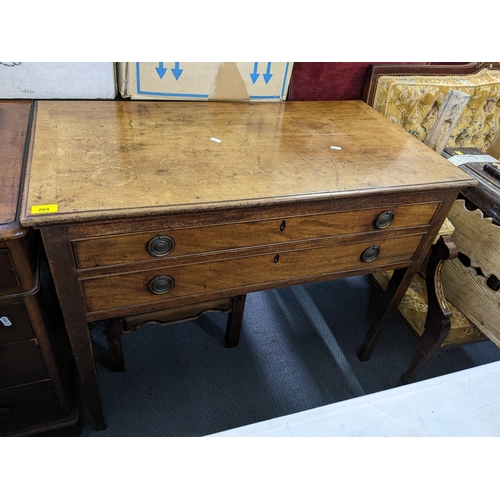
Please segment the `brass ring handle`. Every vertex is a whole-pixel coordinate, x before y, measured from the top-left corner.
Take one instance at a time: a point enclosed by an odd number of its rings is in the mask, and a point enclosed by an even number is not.
[[[380,247],[376,246],[372,246],[366,249],[365,249],[361,256],[361,261],[367,263],[374,261],[378,256],[380,252]]]
[[[150,293],[158,295],[167,293],[174,287],[175,283],[173,278],[169,276],[165,275],[159,275],[150,280],[147,285],[148,290]]]
[[[175,242],[171,237],[163,235],[159,235],[152,238],[147,244],[147,250],[150,255],[156,257],[160,257],[168,255],[175,247]]]
[[[375,227],[378,229],[384,229],[386,228],[393,222],[395,215],[393,211],[384,211],[379,215],[375,221]]]

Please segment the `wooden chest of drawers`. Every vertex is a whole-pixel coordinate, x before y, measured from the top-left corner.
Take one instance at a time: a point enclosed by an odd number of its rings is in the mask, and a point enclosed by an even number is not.
[[[475,181],[362,102],[292,103],[288,104],[133,102],[39,102],[30,152],[29,179],[23,198],[23,225],[40,228],[66,322],[73,326],[69,332],[85,394],[97,429],[105,426],[87,325],[88,321],[130,316],[233,297],[256,291],[390,269],[397,269],[369,333],[371,349],[419,267],[459,190]]]
[[[2,194],[0,201],[0,435],[23,435],[60,430],[72,426],[77,427],[78,417],[74,399],[75,391],[75,372],[62,315],[38,232],[22,228],[19,223],[18,207],[23,171],[23,159],[31,106],[31,102],[4,102],[0,103],[0,139],[2,146],[0,161]]]

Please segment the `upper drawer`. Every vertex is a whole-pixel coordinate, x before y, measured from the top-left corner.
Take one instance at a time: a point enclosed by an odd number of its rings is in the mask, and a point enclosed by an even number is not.
[[[39,241],[38,234],[34,231],[29,231],[22,237],[0,242],[0,297],[4,297],[10,295],[16,295],[22,293],[33,293],[38,283],[38,278],[37,261],[39,245]]]
[[[5,295],[20,292],[20,284],[9,253],[8,249],[0,249],[0,295]]]
[[[78,268],[89,268],[166,257],[175,257],[280,243],[384,230],[429,225],[438,206],[438,202],[383,208],[373,208],[348,212],[341,212],[288,217],[228,224],[202,226],[177,229],[167,229],[163,232],[155,231],[109,236],[72,241]]]

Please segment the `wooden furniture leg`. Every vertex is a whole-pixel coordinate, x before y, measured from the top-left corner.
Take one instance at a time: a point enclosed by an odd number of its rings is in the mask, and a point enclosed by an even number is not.
[[[232,308],[229,314],[227,324],[226,334],[225,339],[225,343],[226,347],[230,348],[238,346],[244,310],[245,303],[246,299],[246,295],[239,295],[232,298]]]
[[[44,244],[47,251],[47,256],[53,277],[75,361],[83,394],[88,406],[96,430],[104,430],[106,426],[99,389],[95,364],[90,336],[86,319],[84,306],[79,283],[74,277],[76,273],[73,260],[71,242],[66,236],[66,228],[49,230],[41,232]]]
[[[122,334],[130,329],[125,330],[122,318],[112,318],[104,321],[104,332],[107,338],[107,343],[109,352],[111,369],[114,372],[125,371],[125,366],[121,338]],[[239,295],[231,298],[231,308],[228,314],[227,324],[225,338],[225,347],[230,348],[238,346],[244,310],[246,295]],[[156,321],[152,320],[153,316],[142,318],[134,324],[132,329],[138,328],[141,319],[143,325],[149,322],[154,322],[165,325],[171,323],[195,319],[203,313],[198,313],[194,315],[189,314],[182,318],[177,317],[174,321]]]
[[[104,332],[107,338],[107,342],[109,354],[109,358],[111,367],[111,371],[116,372],[124,371],[125,369],[124,358],[121,339],[121,336],[123,332],[123,327],[120,318],[112,318],[104,321]]]
[[[400,384],[408,384],[424,364],[437,354],[450,329],[452,314],[446,302],[442,286],[441,274],[445,261],[457,257],[458,253],[457,248],[448,235],[440,237],[430,254],[426,272],[426,281],[428,300],[428,312],[424,331],[416,346],[407,371],[401,377]]]
[[[414,273],[410,272],[410,268],[403,268],[395,271],[382,298],[382,301],[379,306],[374,317],[360,349],[357,354],[358,358],[362,361],[367,361],[371,355],[382,334],[385,325],[396,311],[402,298],[406,292],[413,277]]]

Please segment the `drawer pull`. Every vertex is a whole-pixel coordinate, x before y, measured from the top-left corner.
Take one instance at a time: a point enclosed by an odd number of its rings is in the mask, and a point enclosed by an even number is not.
[[[280,226],[280,231],[284,231],[284,230],[286,226],[286,222],[287,221],[283,220]]]
[[[159,235],[151,239],[147,244],[147,250],[150,255],[156,257],[160,257],[168,255],[175,247],[175,242],[171,237],[163,235]]]
[[[361,256],[361,261],[367,263],[374,261],[378,256],[380,252],[380,247],[376,246],[371,246],[364,251]]]
[[[392,211],[384,211],[379,215],[375,221],[375,227],[378,229],[383,229],[388,227],[392,222],[394,218],[394,212]]]
[[[149,281],[147,286],[150,293],[155,294],[164,294],[168,292],[173,288],[175,283],[173,278],[169,276],[163,275],[159,275]]]

